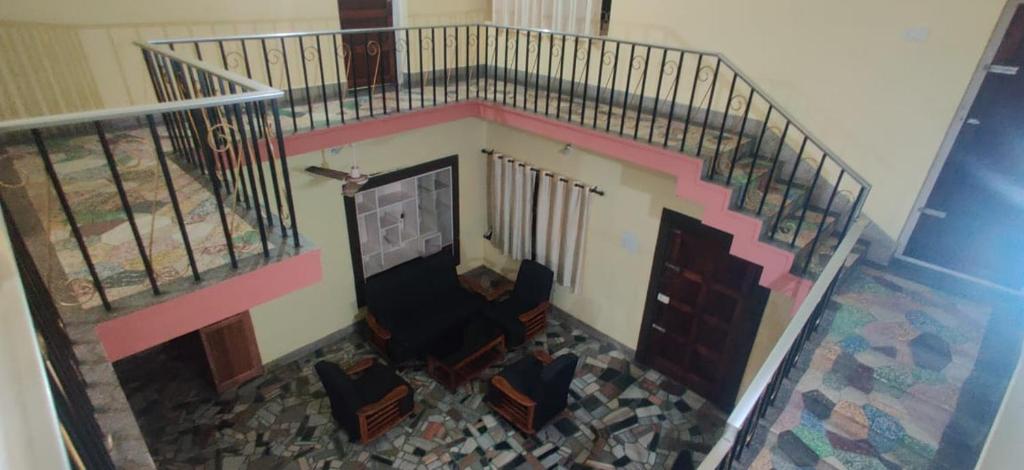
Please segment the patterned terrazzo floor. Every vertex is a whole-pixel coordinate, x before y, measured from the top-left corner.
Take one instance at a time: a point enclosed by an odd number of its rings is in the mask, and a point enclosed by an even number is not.
[[[817,349],[813,341],[807,347],[813,350],[789,377],[791,381],[763,426],[749,466],[758,469],[832,468],[879,469],[972,468],[971,456],[953,459],[938,457],[948,448],[980,450],[992,421],[962,407],[963,397],[977,409],[993,404],[997,408],[1012,367],[1002,369],[978,358],[984,342],[992,327],[993,304],[947,295],[879,269],[859,267],[843,282],[835,299],[835,307],[823,320]],[[1015,362],[1014,344],[1020,344],[1020,320],[1016,320],[1014,339],[996,349],[1003,361]]]
[[[330,417],[329,403],[312,367],[320,358],[344,364],[374,352],[360,336],[350,335],[297,360],[270,368],[264,376],[218,397],[185,355],[174,354],[171,347],[158,348],[117,363],[116,368],[156,462],[160,468],[468,468],[659,468],[669,466],[682,451],[697,464],[723,430],[724,416],[703,399],[657,373],[626,361],[626,352],[586,331],[557,311],[546,332],[530,344],[510,352],[502,362],[510,363],[530,349],[544,348],[556,355],[571,351],[582,358],[570,391],[569,408],[531,439],[521,435],[482,403],[482,380],[451,394],[420,370],[411,369],[400,372],[415,389],[416,407],[412,417],[366,447],[349,442]],[[161,373],[154,377],[153,362],[160,364]],[[483,374],[487,378],[499,369],[495,367]]]
[[[65,138],[52,138],[45,140],[48,150],[107,294],[112,302],[148,290],[150,285],[98,139],[94,134]],[[190,270],[181,237],[149,132],[145,129],[108,132],[108,138],[144,244],[160,283],[189,276]],[[37,217],[56,254],[34,253],[44,272],[52,272],[46,264],[60,264],[71,286],[52,286],[56,291],[65,293],[60,302],[87,309],[99,306],[100,300],[92,288],[90,276],[34,145],[4,146],[3,163],[25,183],[21,188],[5,188],[5,197],[27,197],[35,214],[16,214],[16,217]],[[212,193],[199,182],[201,177],[168,160],[169,168],[195,254],[197,267],[202,272],[224,265],[229,262],[225,239]],[[244,204],[227,202],[235,249],[239,258],[260,252],[261,248],[258,232],[242,213]],[[166,137],[162,144],[165,149],[171,148]]]

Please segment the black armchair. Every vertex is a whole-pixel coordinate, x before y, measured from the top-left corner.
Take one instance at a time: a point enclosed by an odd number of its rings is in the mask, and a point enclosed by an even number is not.
[[[514,288],[510,296],[503,300],[489,305],[485,310],[485,314],[502,329],[506,337],[506,344],[510,347],[516,347],[545,329],[547,316],[550,306],[550,295],[554,278],[553,272],[542,264],[529,260],[524,260],[520,265]]]
[[[578,357],[570,353],[553,360],[546,352],[536,352],[508,366],[498,374],[492,377],[486,397],[486,401],[492,408],[524,433],[533,434],[566,408],[569,387],[575,373]]]
[[[389,367],[377,362],[372,358],[365,358],[346,369],[328,361],[321,361],[315,364],[315,369],[326,391],[331,404],[332,414],[337,421],[348,434],[351,441],[366,444],[382,434],[410,414],[413,409],[413,389]]]

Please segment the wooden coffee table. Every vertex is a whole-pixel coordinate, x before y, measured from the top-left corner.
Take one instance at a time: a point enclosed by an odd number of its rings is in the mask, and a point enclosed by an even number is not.
[[[427,360],[427,373],[448,389],[454,391],[463,384],[477,377],[483,371],[503,357],[506,351],[504,336],[496,326],[483,318],[473,320],[458,334],[450,335],[429,354]]]
[[[463,286],[483,296],[489,301],[493,301],[498,299],[509,293],[514,287],[514,282],[495,271],[485,266],[479,266],[468,271],[460,276]]]

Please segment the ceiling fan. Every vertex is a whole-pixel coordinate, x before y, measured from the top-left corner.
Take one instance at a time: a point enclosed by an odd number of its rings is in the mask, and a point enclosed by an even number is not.
[[[368,174],[363,173],[353,157],[353,163],[348,172],[331,169],[326,159],[325,151],[321,150],[322,160],[322,166],[308,166],[305,171],[318,175],[338,180],[343,182],[342,192],[345,197],[354,197],[369,180],[371,176],[374,176],[380,173]],[[332,149],[332,153],[340,153],[341,149]]]

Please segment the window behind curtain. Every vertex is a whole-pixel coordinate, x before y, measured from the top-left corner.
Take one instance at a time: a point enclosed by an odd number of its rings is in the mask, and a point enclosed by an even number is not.
[[[492,0],[492,19],[494,24],[528,28],[539,28],[557,31],[589,35],[600,35],[606,30],[602,26],[602,11],[604,3],[611,3],[600,0]]]

